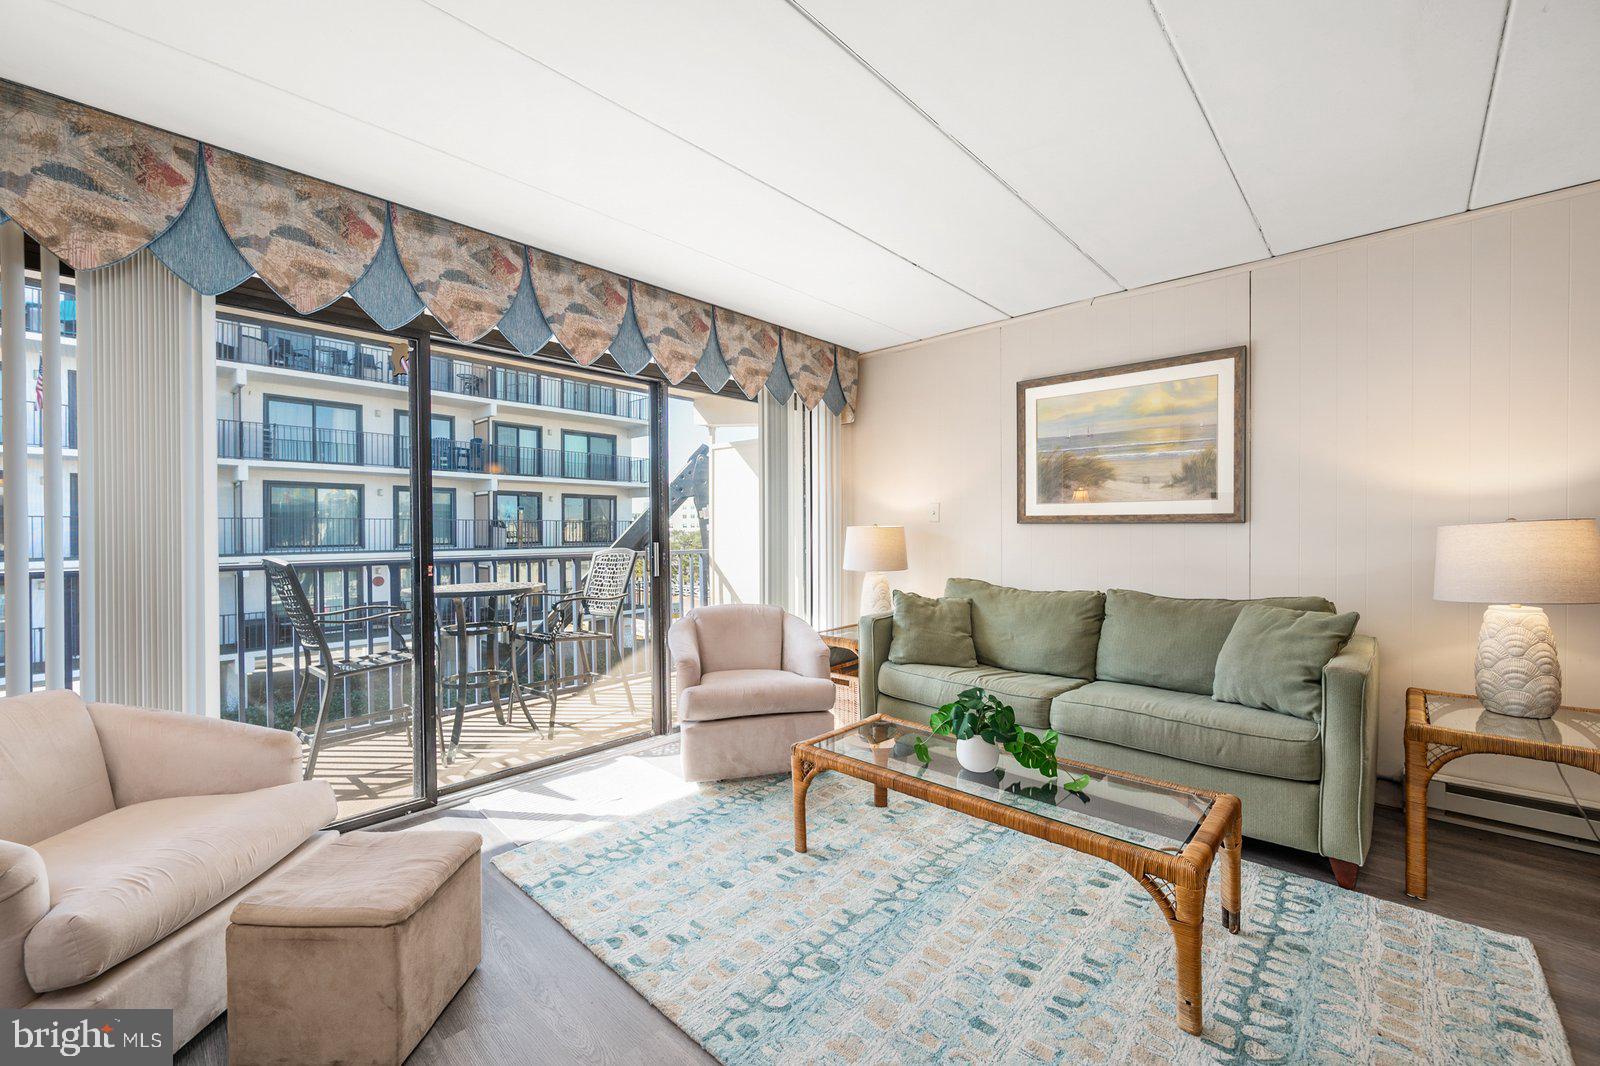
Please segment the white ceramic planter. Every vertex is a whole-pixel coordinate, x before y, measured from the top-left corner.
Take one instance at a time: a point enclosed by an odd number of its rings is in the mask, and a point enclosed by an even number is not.
[[[999,759],[999,749],[994,743],[976,737],[963,740],[957,739],[956,750],[958,761],[963,768],[974,773],[986,773],[992,771],[997,767]]]

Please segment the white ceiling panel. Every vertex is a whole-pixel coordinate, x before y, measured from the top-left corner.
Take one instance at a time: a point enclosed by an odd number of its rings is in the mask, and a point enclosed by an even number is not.
[[[793,8],[779,0],[727,4],[726,0],[620,0],[605,4],[575,4],[567,0],[429,0],[481,30],[492,62],[539,61],[868,238],[900,254],[1009,315],[1021,314],[1119,288],[1060,234]]]
[[[803,0],[808,11],[917,103],[1129,288],[1263,257],[1268,252],[1154,14],[1145,3],[1065,3],[1043,0],[997,4],[976,0],[885,0],[868,4],[847,0]]]
[[[1475,208],[1600,178],[1600,4],[1592,0],[1523,0],[1512,5],[1494,96],[1490,107],[1472,204]]]
[[[1465,210],[1505,9],[1505,0],[1450,0],[1446,2],[1400,2],[1396,0],[1341,0],[1337,3],[1264,3],[1257,0],[1156,0],[1274,254],[1290,251]]]

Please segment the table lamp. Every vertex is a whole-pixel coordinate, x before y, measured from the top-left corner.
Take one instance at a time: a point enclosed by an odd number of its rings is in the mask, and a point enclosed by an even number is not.
[[[1545,610],[1528,604],[1600,603],[1600,528],[1592,518],[1441,526],[1437,529],[1434,599],[1488,604],[1479,634],[1475,673],[1476,694],[1487,710],[1525,718],[1549,718],[1561,705],[1561,676],[1553,631]]]
[[[886,573],[907,570],[907,561],[904,526],[869,526],[851,526],[846,529],[843,558],[843,569],[864,573],[860,605],[860,615],[884,613],[893,610]]]

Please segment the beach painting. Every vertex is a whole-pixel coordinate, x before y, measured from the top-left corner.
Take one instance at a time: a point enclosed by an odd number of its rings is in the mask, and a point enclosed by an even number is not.
[[[1018,382],[1018,520],[1024,522],[1244,521],[1246,381],[1245,349],[1237,348]]]

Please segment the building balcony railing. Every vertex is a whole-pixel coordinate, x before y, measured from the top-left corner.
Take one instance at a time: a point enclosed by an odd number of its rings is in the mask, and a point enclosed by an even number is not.
[[[388,434],[218,419],[218,452],[219,458],[298,463],[318,463],[407,469],[411,466],[409,438]],[[648,460],[635,457],[504,446],[486,447],[481,437],[468,440],[437,438],[430,442],[433,470],[561,479],[600,480],[642,485],[648,484]]]
[[[78,429],[76,404],[62,404],[64,418],[62,443],[63,447],[70,450],[78,448]],[[28,429],[27,440],[29,447],[41,447],[43,438],[42,415],[31,399],[27,406],[27,423]],[[3,419],[0,419],[0,446],[4,445]]]
[[[395,358],[389,345],[367,343],[344,337],[220,317],[217,322],[217,358],[223,361],[296,370],[333,377],[401,385],[407,383],[407,368]],[[557,375],[477,362],[438,354],[431,361],[429,381],[433,391],[489,399],[537,405],[576,412],[614,416],[642,422],[648,420],[648,399],[645,393]]]
[[[36,285],[30,284],[25,286],[24,309],[24,327],[26,332],[33,334],[41,334],[43,318],[42,307],[42,289]],[[76,296],[71,290],[62,291],[60,304],[61,324],[61,335],[65,338],[73,338],[77,337]]]
[[[389,518],[339,519],[297,519],[254,517],[224,517],[219,519],[219,556],[228,557],[313,553],[407,552],[410,548],[410,524]],[[624,527],[615,521],[574,521],[550,520],[506,523],[490,519],[458,519],[434,527],[435,550],[507,550],[609,546]]]
[[[28,516],[29,560],[41,562],[44,558],[45,522],[42,516]],[[74,515],[62,517],[64,537],[65,559],[77,559],[79,555],[78,518]],[[4,560],[4,517],[0,514],[0,561]]]

